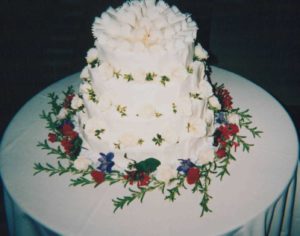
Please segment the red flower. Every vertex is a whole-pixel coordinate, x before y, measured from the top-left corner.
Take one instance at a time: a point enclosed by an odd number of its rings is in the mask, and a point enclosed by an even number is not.
[[[61,142],[62,147],[63,146],[66,153],[69,154],[70,154],[73,147],[73,145],[71,141],[65,138],[65,140],[64,138]]]
[[[77,138],[78,134],[77,132],[73,130],[73,126],[70,124],[67,123],[63,125],[61,129],[62,134],[65,136],[67,136],[71,138],[72,139],[73,139]]]
[[[48,136],[48,140],[53,143],[57,141],[57,138],[56,134],[52,133],[49,133]]]
[[[230,134],[230,135],[234,135],[238,133],[239,131],[239,127],[235,124],[229,124],[228,126],[228,130]]]
[[[150,178],[146,173],[142,172],[139,177],[141,178],[138,180],[137,186],[139,187],[143,186],[147,186],[149,184],[150,180]]]
[[[222,158],[226,156],[226,152],[225,149],[221,149],[223,148],[219,149],[216,151],[216,153],[217,157]]]
[[[219,138],[218,137],[218,141],[220,144],[223,140],[224,143],[224,141],[230,138],[230,136],[232,136],[238,133],[239,131],[239,127],[235,124],[230,124],[226,125],[223,125],[218,128],[218,130],[219,130],[221,134]],[[225,144],[223,143],[220,145]]]
[[[232,97],[231,97],[229,92],[228,90],[223,88],[219,88],[216,92],[217,92],[217,96],[218,96],[224,109],[228,110],[232,109]]]
[[[189,169],[187,173],[187,183],[191,185],[196,183],[199,180],[200,176],[200,170],[196,167],[193,167],[189,168]]]
[[[73,140],[77,138],[78,137],[78,133],[75,131],[73,131],[69,133],[68,136]]]
[[[91,175],[94,181],[98,184],[100,184],[105,181],[105,173],[103,172],[98,171],[94,170],[91,172]]]
[[[127,173],[128,174],[124,175],[124,179],[128,180],[130,184],[130,185],[134,185],[133,184],[136,178],[136,173],[138,172],[134,171],[127,171]]]
[[[69,134],[69,133],[73,132],[73,126],[70,124],[67,123],[63,124],[63,125],[61,129],[61,131],[64,136],[68,136]]]
[[[225,148],[227,146],[227,142],[223,140],[220,138],[218,139],[218,143],[219,143],[221,147]]]
[[[66,96],[63,106],[65,108],[70,108],[72,100],[75,95],[73,94],[69,94],[71,95]]]
[[[230,131],[227,126],[222,125],[222,127],[221,125],[218,129],[221,133],[221,134],[225,140],[229,139],[231,133],[230,132]]]

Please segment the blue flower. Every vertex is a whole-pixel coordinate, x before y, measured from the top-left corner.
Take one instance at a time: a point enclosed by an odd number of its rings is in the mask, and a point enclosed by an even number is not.
[[[217,112],[215,115],[215,122],[221,124],[227,124],[226,115],[226,113],[224,112]]]
[[[100,153],[100,157],[101,156],[98,160],[101,164],[97,167],[97,169],[103,172],[108,172],[109,174],[112,170],[112,166],[113,167],[115,163],[111,160],[114,158],[114,153],[110,152],[106,154],[102,153]]]
[[[190,159],[185,160],[183,159],[179,159],[181,163],[181,164],[177,169],[178,172],[183,172],[184,174],[188,174],[187,173],[190,168],[195,166],[195,164],[190,161]]]

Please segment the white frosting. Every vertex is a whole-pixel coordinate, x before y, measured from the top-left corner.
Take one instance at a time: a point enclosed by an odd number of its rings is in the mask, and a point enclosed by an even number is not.
[[[183,14],[175,7],[169,7],[165,2],[159,1],[156,5],[154,1],[144,0],[146,1],[133,1],[124,3],[121,7],[115,10],[110,8],[102,14],[100,18],[96,18],[93,27],[93,33],[96,40],[95,44],[98,50],[101,60],[113,64],[116,70],[127,71],[134,73],[138,68],[142,68],[148,72],[154,72],[162,74],[174,70],[179,67],[185,67],[192,62],[193,52],[193,43],[196,36],[197,27],[196,23],[192,21],[189,15]]]
[[[153,157],[160,160],[162,165],[157,174],[159,178],[166,181],[173,176],[179,159],[191,158],[195,163],[200,158],[203,163],[211,157],[208,152],[201,155],[202,150],[211,148],[213,139],[207,137],[212,135],[214,130],[214,112],[208,109],[210,100],[210,106],[218,106],[212,98],[213,92],[212,87],[205,74],[205,67],[202,61],[192,61],[195,54],[194,43],[197,27],[188,15],[180,13],[176,7],[170,7],[162,1],[147,0],[126,2],[118,9],[109,8],[100,18],[96,18],[93,28],[93,33],[96,39],[97,53],[101,63],[92,67],[88,65],[88,74],[85,68],[81,76],[90,80],[82,82],[80,89],[85,109],[78,113],[79,131],[83,139],[84,149],[81,153],[93,161],[92,156],[100,152],[114,152],[115,156],[114,160],[117,168],[122,169],[127,168],[128,160],[124,155],[133,160],[140,161],[149,157]],[[89,51],[89,61],[95,58],[95,49]],[[193,70],[188,72],[187,67]]]

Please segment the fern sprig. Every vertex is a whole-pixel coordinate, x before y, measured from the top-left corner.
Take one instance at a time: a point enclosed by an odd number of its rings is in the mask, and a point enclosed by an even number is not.
[[[152,191],[156,189],[163,189],[165,184],[164,183],[164,182],[157,181],[154,179],[155,180],[151,183],[154,185],[149,185],[145,187],[140,187],[136,190],[129,188],[129,190],[131,194],[127,196],[117,198],[112,200],[115,207],[114,210],[115,213],[118,209],[124,209],[122,208],[126,205],[128,205],[135,200],[139,200],[142,203],[146,193]]]

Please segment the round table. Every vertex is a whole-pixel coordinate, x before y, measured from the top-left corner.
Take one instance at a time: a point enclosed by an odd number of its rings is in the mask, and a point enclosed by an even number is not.
[[[109,186],[105,183],[96,188],[91,186],[79,187],[69,187],[70,175],[48,177],[45,173],[34,176],[33,166],[35,162],[50,163],[56,163],[55,156],[47,156],[45,151],[39,149],[36,145],[48,136],[44,121],[38,117],[42,110],[49,108],[47,93],[52,92],[60,93],[70,85],[78,86],[80,82],[77,74],[68,77],[50,86],[35,96],[19,111],[11,122],[6,131],[1,144],[1,174],[4,185],[5,203],[9,228],[11,235],[130,235],[235,235],[280,235],[289,235],[292,223],[296,225],[299,221],[299,202],[295,200],[298,154],[298,142],[296,132],[291,119],[279,103],[264,90],[240,76],[212,66],[212,82],[224,83],[230,91],[234,99],[234,106],[244,109],[250,109],[254,124],[263,130],[262,138],[253,140],[249,134],[249,141],[255,145],[248,154],[240,151],[236,154],[238,160],[230,165],[230,176],[226,176],[223,180],[213,179],[209,192],[213,197],[209,204],[213,212],[200,217],[200,209],[198,205],[201,196],[186,191],[173,203],[164,200],[162,195],[157,191],[148,194],[142,204],[137,201],[120,211],[113,213],[113,205],[111,200],[128,192],[120,185]],[[299,228],[293,226],[292,233],[299,232]],[[292,210],[295,202],[294,213]]]

